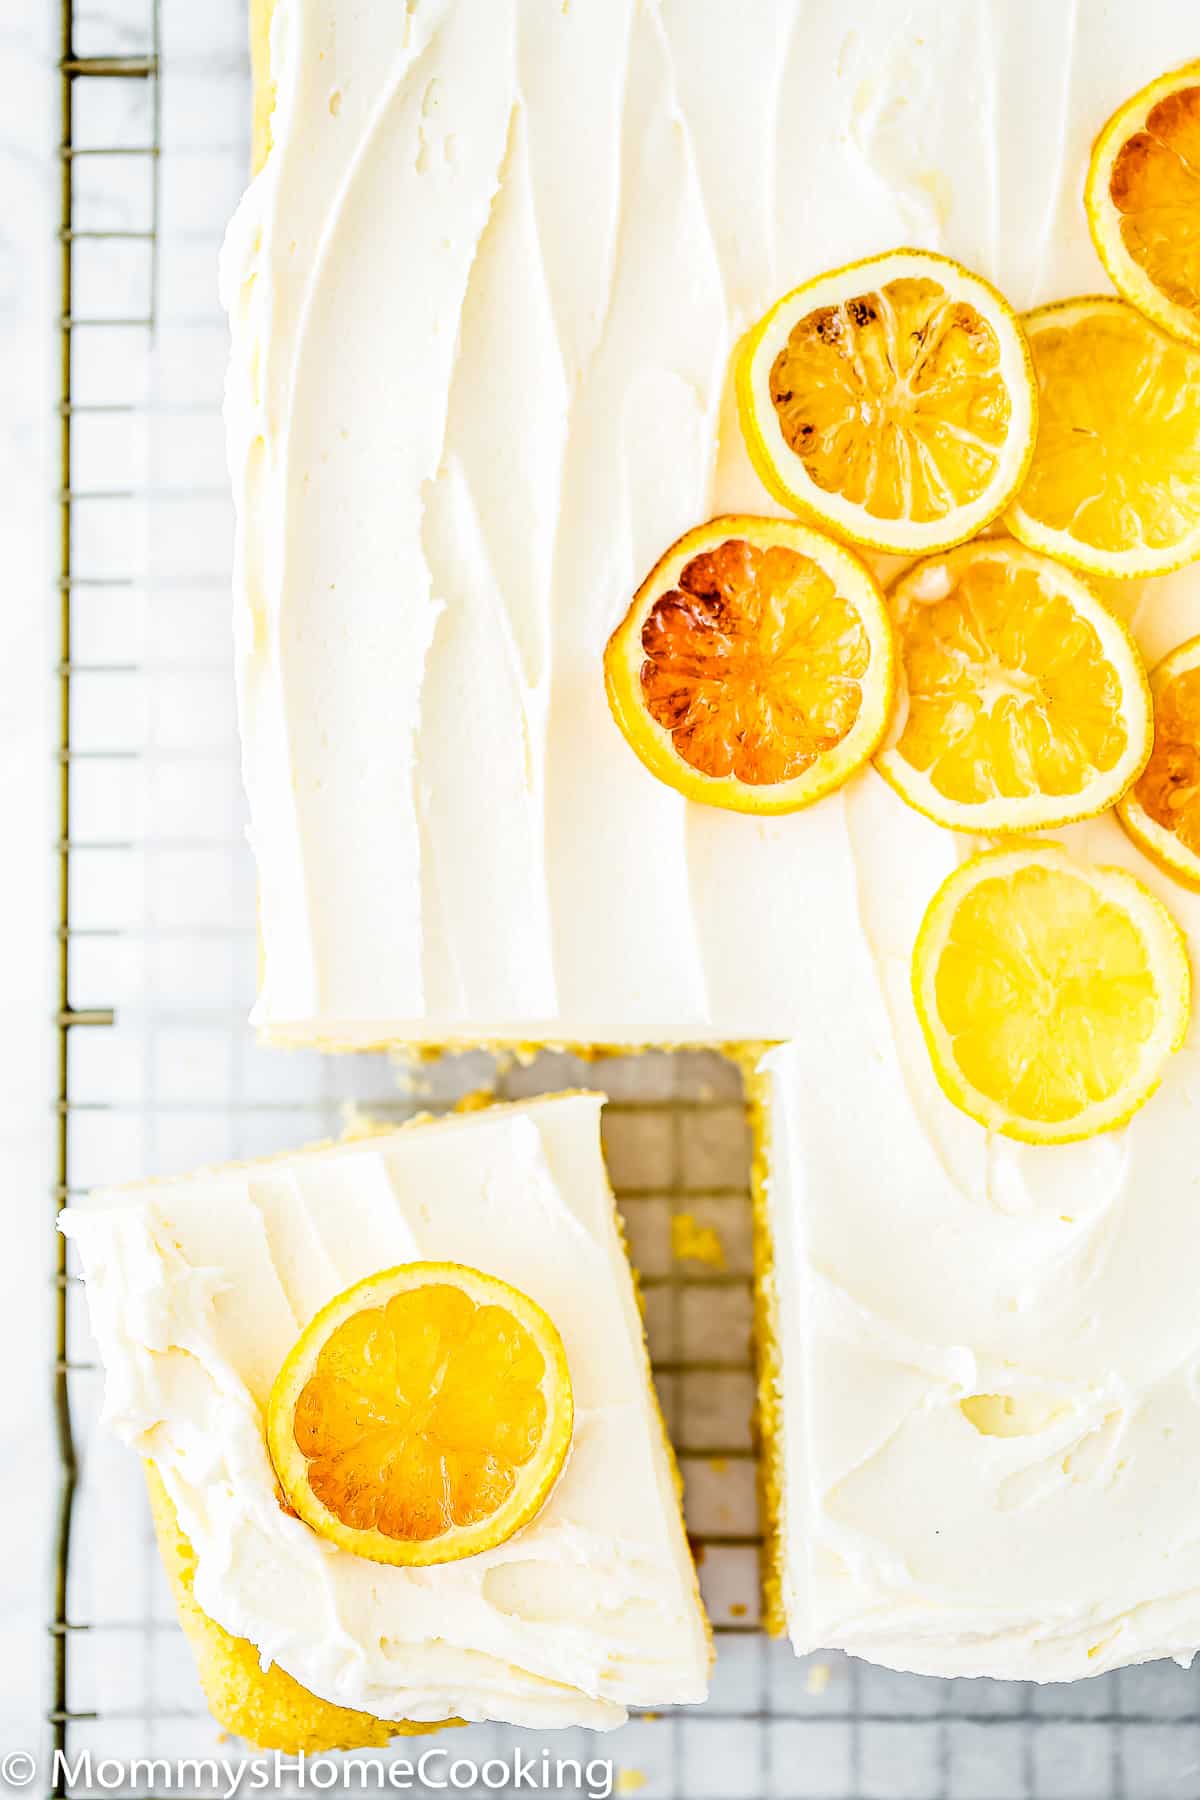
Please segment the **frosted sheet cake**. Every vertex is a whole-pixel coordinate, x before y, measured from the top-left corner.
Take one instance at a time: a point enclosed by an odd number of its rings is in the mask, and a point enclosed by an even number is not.
[[[150,1463],[158,1535],[212,1707],[222,1723],[263,1745],[295,1749],[384,1742],[396,1725],[493,1718],[535,1728],[620,1724],[627,1707],[701,1701],[706,1691],[710,1644],[680,1514],[677,1478],[653,1392],[641,1320],[599,1146],[599,1096],[571,1095],[464,1115],[299,1153],[95,1195],[62,1217],[83,1265],[91,1316],[106,1369],[105,1421]],[[389,1567],[331,1544],[284,1508],[262,1433],[272,1384],[299,1331],[332,1297],[367,1275],[412,1261],[467,1263],[518,1288],[542,1306],[561,1332],[575,1398],[575,1437],[561,1477],[534,1521],[497,1548],[433,1567]]]
[[[322,1045],[779,1043],[750,1057],[759,1116],[764,1386],[775,1620],[802,1649],[837,1645],[904,1669],[1055,1679],[1194,1648],[1195,1340],[1180,1253],[1198,1197],[1196,1027],[1131,1125],[1077,1145],[1018,1144],[966,1117],[935,1080],[911,997],[913,947],[930,897],[981,843],[922,817],[870,766],[809,810],[767,819],[694,804],[641,766],[609,713],[601,673],[606,641],[666,546],[714,515],[782,515],[749,460],[739,423],[732,365],[748,330],[796,283],[902,243],[947,253],[997,285],[1018,312],[1103,285],[1081,198],[1092,138],[1132,89],[1197,54],[1194,20],[1176,0],[1119,9],[1001,0],[964,5],[758,0],[735,11],[708,0],[422,2],[404,11],[278,0],[257,60],[275,84],[269,155],[231,230],[222,276],[234,334],[227,420],[239,513],[237,628],[240,706],[264,944],[256,1022],[273,1042]],[[1200,578],[1190,571],[1101,587],[1150,665],[1200,630]],[[1055,834],[1082,868],[1125,867],[1168,906],[1197,957],[1200,900],[1142,856],[1109,815]]]
[[[605,642],[645,573],[678,534],[719,512],[778,513],[747,460],[733,406],[730,353],[764,309],[803,278],[902,242],[943,249],[998,283],[1017,309],[1102,284],[1079,196],[1089,145],[1101,121],[1140,82],[1196,53],[1190,9],[1162,0],[1137,11],[1024,0],[964,5],[752,0],[731,17],[719,0],[438,3],[400,9],[281,0],[273,15],[274,145],[230,232],[222,280],[234,332],[227,421],[240,523],[236,615],[244,763],[259,876],[263,964],[255,1021],[272,1041],[340,1046],[501,1042],[632,1044],[786,1039],[805,1026],[809,958],[870,953],[850,891],[887,900],[895,850],[934,887],[946,847],[866,775],[813,812],[757,822],[686,802],[640,768],[613,723],[598,673]],[[1153,654],[1200,625],[1192,576],[1120,598]],[[872,836],[878,810],[892,825],[886,861]]]

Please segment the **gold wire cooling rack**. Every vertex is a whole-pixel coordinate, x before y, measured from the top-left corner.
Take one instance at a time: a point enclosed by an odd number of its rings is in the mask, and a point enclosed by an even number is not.
[[[921,1680],[825,1654],[799,1662],[759,1629],[759,1538],[752,1414],[752,1261],[748,1140],[738,1073],[718,1056],[654,1054],[587,1067],[559,1055],[500,1070],[485,1057],[447,1059],[406,1093],[386,1060],[260,1052],[244,1026],[254,979],[253,877],[243,839],[227,640],[228,506],[218,419],[225,336],[212,282],[220,231],[247,167],[249,95],[243,0],[62,0],[59,51],[59,528],[57,1059],[55,1208],[91,1186],[268,1152],[331,1134],[350,1105],[395,1120],[483,1085],[507,1099],[579,1084],[607,1090],[606,1152],[644,1287],[655,1374],[684,1475],[688,1521],[720,1647],[711,1700],[704,1708],[639,1718],[602,1741],[568,1732],[563,1752],[612,1758],[624,1792],[663,1800],[1195,1800],[1200,1791],[1200,1690],[1196,1676],[1165,1663],[1051,1690],[1015,1683]],[[54,1384],[61,1480],[51,1614],[51,1749],[141,1758],[212,1754],[216,1741],[159,1566],[134,1460],[95,1431],[101,1394],[81,1292],[66,1246],[57,1236]],[[461,1734],[479,1761],[529,1736],[486,1725]],[[683,1254],[698,1225],[715,1231],[724,1266]],[[60,1766],[49,1787],[56,1800],[72,1790]]]
[[[150,16],[151,39],[144,54],[78,55],[73,0],[61,0],[58,52],[59,119],[58,162],[58,469],[59,473],[57,583],[59,637],[56,675],[58,742],[57,814],[56,1035],[53,1204],[55,1211],[72,1196],[69,1134],[71,1043],[75,1032],[113,1026],[111,1009],[74,1006],[71,960],[73,839],[73,594],[87,577],[76,572],[73,524],[73,448],[75,421],[87,405],[74,399],[74,345],[77,331],[93,322],[76,312],[76,255],[81,241],[152,240],[157,213],[157,129],[140,151],[126,145],[82,146],[75,141],[76,95],[80,82],[116,80],[153,86],[157,124],[158,5]],[[68,1613],[67,1591],[71,1535],[78,1470],[71,1406],[68,1288],[70,1283],[65,1242],[56,1234],[53,1388],[60,1470],[53,1591],[51,1693],[48,1721],[52,1751],[66,1751],[71,1718],[69,1680],[70,1637],[75,1628]],[[150,166],[153,197],[149,222],[136,231],[115,226],[76,229],[74,208],[75,170],[80,157],[142,155]],[[139,327],[152,327],[153,295],[150,309]],[[106,402],[107,407],[132,405],[128,402]]]

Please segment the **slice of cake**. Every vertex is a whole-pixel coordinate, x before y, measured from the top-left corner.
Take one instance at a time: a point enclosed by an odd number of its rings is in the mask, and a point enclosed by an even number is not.
[[[1200,1642],[1200,1540],[1195,1521],[1200,1448],[1200,1328],[1193,1260],[1200,1231],[1200,1051],[1194,1019],[1186,1047],[1167,1063],[1160,1088],[1122,1130],[1048,1147],[985,1131],[943,1095],[924,1047],[910,995],[910,962],[928,893],[906,866],[889,803],[861,811],[862,881],[857,901],[868,951],[812,969],[809,1005],[822,1030],[768,1053],[752,1081],[768,1124],[758,1170],[762,1221],[774,1251],[763,1293],[768,1480],[775,1520],[771,1565],[774,1620],[802,1651],[835,1646],[893,1667],[929,1674],[1065,1681],[1156,1657],[1190,1659]],[[1110,817],[1065,834],[1082,864],[1123,867],[1146,879],[1148,867]],[[1200,897],[1161,877],[1153,885],[1186,928],[1193,964],[1200,967]],[[957,859],[955,838],[930,826],[928,847],[949,874]],[[1062,1032],[1072,1030],[1070,996],[1058,1003]]]
[[[221,1723],[263,1746],[311,1749],[385,1742],[393,1732],[460,1718],[542,1727],[618,1725],[629,1708],[704,1699],[710,1646],[680,1514],[677,1478],[652,1386],[638,1305],[599,1145],[599,1096],[580,1094],[482,1111],[267,1160],[100,1194],[61,1219],[80,1256],[106,1375],[106,1422],[148,1461],[158,1538],[213,1712]],[[265,1440],[273,1386],[300,1333],[332,1299],[366,1278],[407,1265],[468,1265],[437,1279],[487,1282],[559,1334],[574,1401],[574,1438],[556,1483],[532,1520],[493,1548],[431,1564],[408,1544],[409,1567],[346,1548],[345,1521],[330,1534],[302,1522],[286,1499]],[[470,1438],[493,1394],[490,1376],[469,1383],[457,1402],[455,1439]],[[467,1470],[473,1500],[495,1473],[494,1456]],[[453,1446],[440,1464],[447,1484],[457,1479]],[[360,1526],[352,1497],[341,1513]]]

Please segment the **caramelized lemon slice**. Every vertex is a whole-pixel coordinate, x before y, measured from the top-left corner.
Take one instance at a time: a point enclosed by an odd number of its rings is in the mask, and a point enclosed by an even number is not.
[[[900,650],[899,701],[892,741],[877,758],[876,767],[908,803],[947,827],[979,832],[1030,831],[1099,813],[1114,803],[1134,781],[1150,754],[1152,729],[1149,686],[1133,638],[1077,575],[1007,539],[981,540],[920,562],[897,581],[888,596]]]
[[[1036,421],[1036,395],[1029,355],[1020,326],[1006,301],[990,285],[947,258],[923,251],[897,250],[821,276],[790,292],[754,327],[738,357],[736,384],[743,431],[751,458],[765,486],[780,503],[855,542],[898,553],[924,552],[964,541],[1001,512],[1020,484],[1032,453]]]
[[[1200,635],[1179,646],[1154,668],[1150,678],[1154,709],[1154,747],[1144,773],[1118,807],[1118,816],[1131,837],[1160,866],[1186,885],[1200,888]]]
[[[1023,542],[1086,571],[1120,578],[1162,573],[1200,557],[1200,352],[1161,331],[1132,307],[1113,297],[1088,297],[1041,308],[1025,317],[1039,383],[1040,417],[1036,450],[1027,480],[1006,516],[1012,532]]]
[[[915,944],[912,975],[915,1004],[938,1081],[951,1102],[990,1129],[1027,1142],[1049,1144],[1084,1138],[1123,1124],[1157,1087],[1167,1056],[1181,1045],[1188,1025],[1190,978],[1183,936],[1167,911],[1136,878],[1119,869],[1081,864],[1055,845],[1025,845],[978,855],[954,871],[930,903]]]
[[[563,1467],[573,1432],[573,1397],[565,1353],[554,1324],[532,1300],[494,1277],[455,1264],[413,1263],[370,1276],[330,1302],[305,1328],[274,1382],[268,1406],[267,1443],[284,1495],[305,1524],[344,1550],[386,1564],[426,1565],[453,1561],[502,1544],[539,1512]]]
[[[691,800],[738,811],[781,814],[807,805],[843,782],[877,749],[890,715],[894,681],[893,638],[885,604],[873,577],[852,554],[823,535],[793,521],[727,515],[689,532],[670,548],[639,590],[605,652],[605,679],[611,710],[628,743],[651,772]]]
[[[1193,62],[1148,84],[1118,109],[1099,135],[1091,159],[1085,189],[1086,211],[1095,246],[1115,286],[1129,301],[1169,331],[1200,345],[1200,62]]]

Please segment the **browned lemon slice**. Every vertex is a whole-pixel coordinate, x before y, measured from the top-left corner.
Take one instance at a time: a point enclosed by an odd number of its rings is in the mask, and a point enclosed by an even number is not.
[[[611,712],[631,747],[653,774],[693,801],[744,812],[783,813],[808,805],[845,781],[873,755],[887,726],[894,690],[893,637],[881,591],[859,559],[826,536],[794,521],[727,515],[687,533],[672,546],[644,582],[605,650],[605,679]]]
[[[1150,680],[1154,709],[1154,747],[1144,773],[1118,807],[1118,816],[1130,836],[1166,871],[1185,884],[1200,889],[1200,635],[1177,647],[1153,669]]]
[[[778,502],[855,542],[898,553],[920,553],[962,542],[999,514],[1019,486],[1032,454],[1036,422],[1036,394],[1028,348],[1012,308],[994,288],[949,259],[924,251],[901,249],[825,274],[784,296],[753,329],[738,356],[736,383],[743,433],[758,475]]]
[[[1133,637],[1078,575],[1008,539],[985,539],[921,561],[897,580],[888,595],[900,653],[899,700],[891,738],[875,765],[908,803],[949,828],[977,832],[1031,831],[1096,814],[1111,806],[1135,780],[1151,751],[1150,688]]]
[[[545,1502],[566,1458],[573,1430],[573,1393],[562,1339],[544,1311],[525,1295],[489,1274],[454,1264],[416,1262],[370,1276],[333,1300],[306,1327],[275,1380],[268,1405],[267,1443],[284,1494],[300,1518],[327,1540],[352,1553],[387,1564],[426,1565],[453,1561],[497,1546],[530,1521]]]
[[[1093,151],[1084,192],[1087,215],[1095,246],[1119,293],[1166,329],[1200,345],[1200,64],[1199,60],[1155,79],[1121,106],[1101,131]]]

